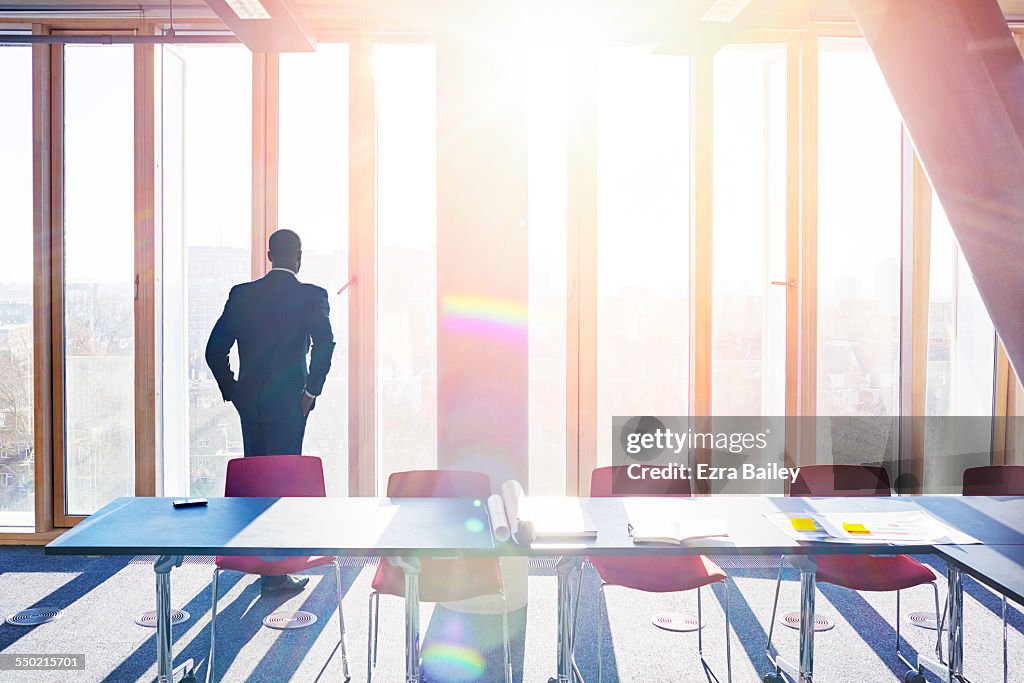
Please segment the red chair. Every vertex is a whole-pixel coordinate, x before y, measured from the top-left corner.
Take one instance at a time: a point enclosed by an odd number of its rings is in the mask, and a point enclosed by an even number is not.
[[[896,654],[911,670],[904,679],[911,683],[924,683],[922,666],[912,664],[903,654],[900,648],[900,591],[922,585],[931,585],[934,592],[936,623],[940,623],[937,577],[931,569],[905,555],[887,556],[859,555],[818,555],[816,581],[860,591],[896,592]],[[849,497],[891,496],[891,489],[888,474],[883,467],[867,465],[813,465],[801,467],[799,474],[791,487],[789,495],[796,497],[824,496]],[[778,665],[771,651],[773,630],[777,612],[783,565],[781,562],[779,571],[766,649],[769,658],[776,667],[776,676],[780,675]],[[941,631],[937,631],[936,652],[941,661]]]
[[[419,591],[421,602],[448,602],[495,594],[501,598],[504,653],[504,675],[506,683],[512,681],[507,612],[500,565],[497,557],[472,557],[457,559],[422,558],[420,562]],[[485,501],[491,493],[490,477],[482,473],[450,470],[422,470],[392,473],[388,479],[387,494],[388,498],[470,498]],[[370,596],[370,623],[368,638],[367,683],[371,682],[377,659],[377,639],[379,628],[379,600],[381,593],[405,598],[405,574],[401,567],[394,565],[386,558],[381,558],[371,584],[373,590]],[[413,656],[419,658],[419,643],[415,642]]]
[[[326,497],[323,469],[320,458],[308,456],[263,456],[231,459],[227,467],[225,497]],[[215,680],[215,633],[218,597],[218,581],[220,573],[228,570],[267,576],[279,576],[303,571],[327,564],[333,564],[337,591],[343,673],[346,681],[350,680],[342,602],[340,567],[337,557],[287,557],[274,561],[255,556],[217,556],[212,583],[212,612],[210,630],[211,643],[206,678],[207,683]]]
[[[963,496],[1024,496],[1024,466],[995,466],[972,467],[963,472]]]
[[[608,586],[616,586],[653,593],[664,593],[697,590],[697,620],[702,625],[701,587],[721,582],[725,590],[725,613],[727,680],[732,682],[728,584],[725,572],[707,557],[679,555],[670,557],[645,557],[641,563],[634,557],[600,556],[588,556],[588,561],[602,580],[599,588],[600,610],[598,621],[598,659],[599,683],[602,677],[603,621],[608,616],[604,590]],[[614,497],[637,496],[654,497],[691,496],[689,480],[631,479],[627,474],[628,466],[620,466],[596,468],[592,473],[591,497]],[[712,672],[703,655],[701,629],[698,628],[698,653],[706,672]]]
[[[966,469],[963,475],[962,492],[964,496],[1024,496],[1024,466],[983,466]],[[1008,680],[1008,650],[1007,646],[1008,630],[1007,610],[1008,606],[1006,595],[1000,595],[1002,608],[1003,636],[1003,645],[1004,683]],[[946,618],[944,609],[943,624]]]

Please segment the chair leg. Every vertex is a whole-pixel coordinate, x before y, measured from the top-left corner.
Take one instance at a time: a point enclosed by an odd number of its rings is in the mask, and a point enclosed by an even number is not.
[[[510,647],[510,641],[508,621],[507,599],[503,590],[500,594],[502,602],[502,619],[503,637],[504,659],[504,671],[505,683],[512,683],[512,671]]]
[[[901,591],[896,590],[896,620],[895,624],[896,640],[896,655],[905,665],[919,673],[923,672],[924,663],[920,654],[916,664],[910,661],[903,653],[901,647],[901,622],[902,618],[901,601]],[[943,623],[944,618],[940,613],[937,581],[930,584],[933,590],[935,617],[937,625],[935,651],[939,665],[944,664],[941,646]]]
[[[785,559],[784,557],[780,559],[780,564],[775,591],[773,606],[765,649],[769,658],[774,664],[774,659],[771,654],[773,633],[777,614],[777,610],[780,594],[782,576]]]
[[[1003,643],[1003,668],[1004,666],[1003,682],[1008,683],[1008,630],[1007,607],[1007,599],[1005,595],[1002,598],[1002,611]]]
[[[896,644],[896,653],[902,660],[901,649],[901,626],[900,622],[901,618],[901,590],[896,590],[896,620],[895,624]]]
[[[369,619],[368,636],[367,659],[367,683],[371,683],[373,673],[375,669],[377,661],[377,639],[379,627],[379,602],[380,594],[374,590],[370,595],[369,600]]]
[[[333,563],[336,584],[338,613],[340,629],[340,650],[342,659],[343,675],[346,683],[351,680],[351,675],[348,656],[346,638],[346,633],[342,602],[342,589],[340,563],[336,557]]]
[[[730,606],[729,586],[727,578],[723,583],[725,596],[725,626],[726,648],[727,670],[727,683],[732,683],[731,641]]]
[[[700,586],[696,589],[697,595],[697,627],[698,649],[698,653],[702,662],[704,661],[702,642],[702,627],[703,623],[702,614],[702,591]]]
[[[598,653],[598,683],[602,683],[603,679],[603,627],[608,612],[606,603],[605,588],[606,584],[602,581],[599,586],[598,592],[599,596],[598,631],[597,635]]]
[[[719,679],[705,659],[702,644],[703,617],[702,608],[702,587],[697,587],[697,614],[698,654],[708,680],[718,682]],[[727,683],[731,683],[732,679],[731,656],[731,644],[730,640],[731,632],[729,598],[729,588],[727,580],[723,582],[724,594],[725,630],[726,656]]]
[[[215,568],[213,574],[211,587],[212,589],[212,601],[210,631],[210,648],[207,662],[206,683],[213,683],[216,679],[214,672],[215,664],[215,630],[217,614],[218,598],[218,581],[221,569]]]

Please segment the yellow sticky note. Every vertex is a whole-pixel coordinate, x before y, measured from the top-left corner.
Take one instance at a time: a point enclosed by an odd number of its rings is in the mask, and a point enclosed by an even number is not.
[[[867,534],[871,532],[862,524],[858,523],[847,523],[843,522],[843,527],[846,532],[856,534]]]
[[[815,522],[812,518],[805,518],[793,517],[791,521],[793,528],[798,531],[813,531],[817,529]]]

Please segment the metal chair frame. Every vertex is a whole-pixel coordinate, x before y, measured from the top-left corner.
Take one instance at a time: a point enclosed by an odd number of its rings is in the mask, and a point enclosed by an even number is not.
[[[214,571],[212,581],[212,609],[210,627],[210,649],[207,661],[206,683],[212,683],[216,681],[215,641],[218,599],[218,584],[219,575],[225,571],[234,571],[217,567]],[[344,679],[347,683],[351,678],[346,641],[346,632],[342,604],[342,589],[340,565],[338,558],[334,558],[333,563],[337,595],[337,605],[340,628],[340,646]]]
[[[608,615],[605,588],[610,585],[602,581],[599,587],[598,644],[598,683],[603,683],[603,624]],[[698,654],[707,679],[716,683],[722,683],[704,656],[702,638],[703,624],[701,590],[704,586],[695,589],[697,592]],[[725,603],[724,607],[725,617],[727,683],[732,683],[731,642],[731,635],[729,589],[728,580],[717,582],[723,585],[725,593]],[[571,641],[571,646],[573,654],[573,673],[580,683],[585,683],[575,660],[575,639],[581,588],[584,570],[582,566],[579,572],[573,618],[573,629]]]
[[[372,683],[374,673],[377,663],[379,624],[379,603],[381,593],[375,590],[370,592],[369,601],[369,616],[367,662],[367,683]],[[495,595],[501,598],[502,606],[503,649],[504,661],[504,677],[505,683],[512,683],[512,676],[508,619],[507,601],[504,591],[484,595]],[[415,652],[409,654],[419,660],[420,655],[419,642],[415,642]]]
[[[785,557],[781,558],[778,574],[772,612],[765,649],[767,657],[778,674],[784,673],[778,655],[772,651],[772,642],[782,580],[782,575],[785,565]],[[923,673],[927,661],[919,655],[917,664],[911,663],[901,650],[901,590],[896,590],[896,644],[895,651],[900,660],[910,669]],[[934,604],[937,628],[936,635],[935,651],[939,664],[944,664],[941,645],[942,639],[942,618],[940,614],[939,598],[937,580],[933,580],[929,585],[933,588]]]

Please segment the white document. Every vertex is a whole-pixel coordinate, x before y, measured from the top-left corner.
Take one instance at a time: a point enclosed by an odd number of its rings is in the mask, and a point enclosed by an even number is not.
[[[949,527],[923,511],[913,510],[904,512],[873,512],[821,513],[818,517],[821,524],[833,539],[844,542],[868,543],[881,541],[900,544],[905,543],[929,544],[944,541],[949,542],[953,536],[961,537],[966,536]],[[969,538],[958,542],[977,542],[977,540]]]
[[[630,521],[630,533],[634,543],[652,543],[681,544],[685,541],[704,538],[727,537],[728,533],[727,523],[723,520],[713,519],[685,519],[645,518]]]
[[[592,539],[597,537],[597,528],[578,500],[551,498],[529,499],[529,507],[537,541],[553,540]]]
[[[855,511],[840,513],[807,512],[795,513],[765,513],[765,517],[788,536],[799,541],[808,541],[871,544],[888,543],[902,545],[971,544],[980,543],[977,539],[942,522],[921,509],[901,512],[875,512]]]

